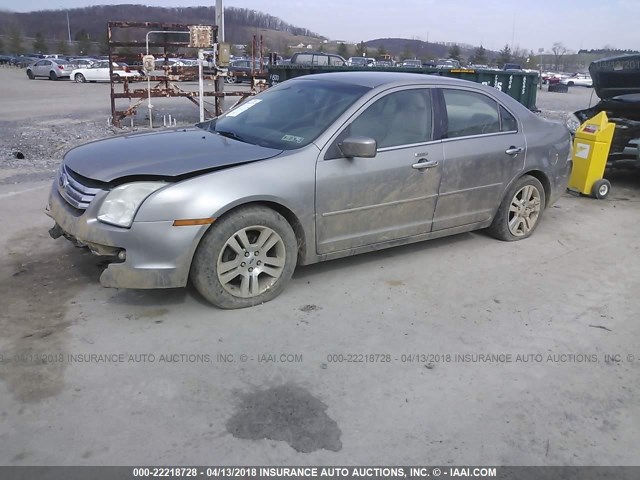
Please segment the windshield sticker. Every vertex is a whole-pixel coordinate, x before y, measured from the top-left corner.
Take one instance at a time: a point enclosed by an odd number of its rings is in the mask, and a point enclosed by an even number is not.
[[[243,103],[229,112],[226,116],[233,117],[234,117],[240,114],[254,106],[262,101],[262,99],[253,99]]]
[[[281,140],[284,141],[288,142],[292,142],[300,144],[303,143],[304,139],[304,137],[300,137],[291,135],[284,135]]]

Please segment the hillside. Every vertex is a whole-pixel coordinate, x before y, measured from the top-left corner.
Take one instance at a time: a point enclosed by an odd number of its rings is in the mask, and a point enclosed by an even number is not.
[[[49,46],[53,49],[55,42],[68,39],[67,18],[68,11],[72,39],[76,39],[85,32],[92,41],[104,41],[107,21],[141,21],[190,24],[215,23],[215,7],[205,7],[167,8],[138,5],[103,5],[65,10],[46,10],[23,13],[0,11],[0,35],[4,36],[6,50],[8,42],[6,38],[17,31],[22,38],[25,51],[32,51],[31,42],[27,40],[35,37],[39,34],[45,38]],[[236,44],[250,44],[253,34],[269,33],[264,40],[266,48],[283,52],[288,45],[303,43],[319,44],[324,38],[307,29],[291,25],[274,16],[252,10],[230,7],[225,7],[225,41]]]
[[[435,59],[444,58],[448,58],[451,45],[441,43],[425,42],[420,40],[400,38],[380,38],[364,42],[366,46],[370,51],[375,52],[381,47],[388,53],[394,56],[402,58]],[[471,48],[459,45],[460,51],[463,58],[470,58],[474,53],[474,48]],[[491,58],[497,56],[497,52],[486,50],[486,54]]]

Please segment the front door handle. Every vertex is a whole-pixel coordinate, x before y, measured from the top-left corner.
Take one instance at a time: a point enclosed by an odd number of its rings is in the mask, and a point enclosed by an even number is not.
[[[521,147],[510,146],[505,152],[508,155],[516,155],[523,152],[525,148]]]
[[[424,159],[412,165],[413,170],[414,169],[418,169],[419,170],[437,167],[440,163],[437,161],[427,161]]]

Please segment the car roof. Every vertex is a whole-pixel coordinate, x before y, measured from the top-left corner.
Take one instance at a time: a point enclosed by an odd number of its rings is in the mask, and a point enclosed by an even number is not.
[[[519,114],[531,113],[526,107],[510,96],[490,86],[483,85],[472,81],[436,75],[402,72],[352,71],[350,72],[336,72],[305,75],[288,80],[287,82],[322,80],[353,85],[357,85],[374,89],[381,87],[396,87],[422,85],[427,86],[433,85],[469,88],[484,92],[500,99],[500,102]]]
[[[478,84],[470,81],[447,77],[422,74],[416,73],[394,72],[365,72],[355,71],[353,72],[336,72],[307,75],[295,78],[295,80],[300,81],[319,79],[374,88],[387,84],[397,84],[450,85],[467,86],[474,85],[478,86]]]

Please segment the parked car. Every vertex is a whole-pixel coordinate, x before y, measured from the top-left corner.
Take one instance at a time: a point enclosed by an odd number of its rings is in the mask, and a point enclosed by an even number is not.
[[[516,70],[520,71],[522,70],[522,66],[520,64],[510,63],[505,63],[503,66],[502,70],[506,71],[511,70]]]
[[[593,82],[591,76],[588,74],[575,74],[575,75],[561,79],[560,82],[561,84],[569,86],[578,86],[593,87]]]
[[[61,54],[46,54],[41,57],[44,58],[58,60],[69,60],[69,58],[67,55]]]
[[[69,77],[78,83],[93,82],[108,82],[111,80],[110,76],[109,61],[101,61],[81,68],[75,68],[71,73]],[[138,71],[132,71],[127,64],[120,62],[112,62],[113,75],[117,78],[126,78],[130,79],[140,77],[142,77]]]
[[[228,68],[228,73],[226,79],[226,83],[239,83],[245,80],[250,81],[252,75],[258,74],[261,70],[260,60],[253,61],[249,59],[244,59],[242,60],[236,60],[231,63]],[[265,71],[266,67],[263,63],[262,70]]]
[[[608,164],[640,168],[640,54],[609,57],[595,61],[590,64],[589,70],[595,93],[602,100],[592,107],[575,112],[576,122],[578,126],[602,111],[606,112],[610,122],[615,123],[615,129],[609,152]]]
[[[406,68],[422,68],[422,62],[421,60],[413,59],[407,59],[402,62],[401,67]]]
[[[41,57],[30,56],[24,55],[13,56],[11,63],[13,65],[21,68],[25,68],[41,59]]]
[[[559,84],[563,79],[568,77],[569,75],[562,73],[547,72],[542,74],[541,79],[543,84],[548,84],[550,85]]]
[[[189,279],[206,300],[221,308],[242,308],[270,301],[282,292],[297,266],[483,228],[501,241],[524,240],[534,232],[544,212],[565,190],[571,167],[571,136],[566,126],[541,119],[511,97],[494,88],[458,79],[398,72],[356,71],[301,76],[274,86],[215,119],[189,128],[172,129],[153,133],[129,134],[83,145],[67,152],[51,189],[47,211],[55,222],[51,236],[63,236],[113,260],[100,277],[103,286],[123,288],[159,288],[184,287]]]
[[[342,56],[335,54],[330,54],[322,52],[299,52],[292,55],[290,63],[293,64],[314,65],[329,66],[342,66],[346,65],[346,61]]]
[[[446,69],[460,68],[460,63],[458,60],[454,59],[439,59],[436,63],[436,68],[448,68]]]
[[[436,63],[436,68],[460,68],[460,63],[459,61],[452,58],[440,58]]]
[[[35,62],[28,66],[26,70],[26,73],[29,79],[34,79],[37,77],[47,77],[51,80],[57,80],[64,77],[69,78],[75,66],[67,60],[57,59],[50,58],[52,59],[42,59]]]
[[[367,59],[364,57],[350,57],[347,61],[347,65],[350,66],[367,66]]]

